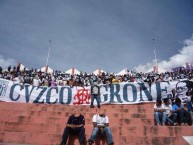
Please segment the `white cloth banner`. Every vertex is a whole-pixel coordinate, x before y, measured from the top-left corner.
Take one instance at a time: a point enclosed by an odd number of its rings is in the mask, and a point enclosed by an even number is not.
[[[47,87],[41,86],[42,87],[37,87],[27,84],[23,85],[15,82],[3,79],[0,79],[0,101],[11,102],[35,103],[39,103],[58,104],[56,103],[72,105],[79,104],[84,104],[82,105],[90,104],[90,87],[74,87],[72,88],[68,86]],[[131,83],[131,82],[107,85],[100,85],[100,92],[101,104],[133,104],[147,102],[151,102],[164,97],[168,97],[172,96],[171,90],[176,88],[176,87],[179,82],[175,81],[176,82],[159,82],[150,84],[146,83]],[[96,100],[94,102],[96,105]]]

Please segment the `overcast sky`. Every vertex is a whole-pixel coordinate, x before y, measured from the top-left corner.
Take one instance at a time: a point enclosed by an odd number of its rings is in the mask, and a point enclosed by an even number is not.
[[[177,66],[182,65],[187,62],[193,63],[193,0],[0,0],[0,65],[3,67],[12,66],[19,62],[30,68],[39,68],[45,66],[49,45],[49,39],[52,43],[48,65],[52,68],[64,71],[72,67],[74,67],[81,71],[89,73],[99,68],[109,72],[114,72],[116,73],[125,68],[140,71],[146,71],[152,68],[154,56],[154,46],[155,46],[157,57],[159,61],[158,66],[167,69]],[[153,38],[156,40],[153,45]]]

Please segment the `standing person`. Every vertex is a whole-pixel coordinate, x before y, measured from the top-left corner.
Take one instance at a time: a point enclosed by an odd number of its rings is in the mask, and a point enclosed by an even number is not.
[[[40,80],[38,75],[35,75],[34,79],[33,77],[33,83],[32,81],[33,86],[37,86],[37,87],[41,86],[41,80]]]
[[[54,76],[53,76],[50,82],[50,86],[53,87],[57,86],[56,80]]]
[[[1,66],[0,67],[0,74],[1,74],[3,70]]]
[[[100,87],[98,85],[97,81],[95,80],[92,85],[91,88],[90,93],[91,91],[91,101],[90,108],[94,108],[93,101],[94,103],[94,99],[96,99],[97,103],[97,107],[100,108],[101,107],[100,102],[101,101],[100,98]]]
[[[172,98],[171,96],[172,106],[174,104],[176,97],[177,93],[176,95],[176,90],[174,89],[172,89]]]
[[[169,123],[171,125],[176,125],[177,113],[173,113],[172,110],[172,104],[171,106],[170,102],[168,98],[164,98],[163,102],[164,102],[163,106],[166,113],[166,119]]]
[[[154,116],[156,123],[157,126],[161,125],[160,123],[160,119],[161,120],[163,127],[165,125],[166,119],[166,113],[164,109],[164,107],[161,100],[156,100],[156,104],[154,106]]]
[[[85,139],[85,127],[84,129],[85,121],[84,116],[80,114],[79,110],[77,109],[75,109],[74,112],[69,118],[67,122],[67,124],[64,130],[63,136],[62,137],[62,141],[60,145],[67,145],[67,141],[70,134],[77,135],[75,134],[79,135],[79,141],[80,145],[84,145]]]
[[[106,135],[107,139],[108,145],[114,145],[113,138],[111,130],[109,126],[109,119],[107,115],[106,117],[105,111],[104,109],[100,109],[100,108],[96,111],[98,111],[96,115],[94,115],[92,120],[94,127],[91,135],[89,140],[88,141],[89,145],[92,145],[94,143],[95,139],[99,132],[102,134]]]

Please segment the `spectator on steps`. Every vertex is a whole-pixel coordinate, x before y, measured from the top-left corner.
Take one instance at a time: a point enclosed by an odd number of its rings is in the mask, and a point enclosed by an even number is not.
[[[187,106],[189,113],[190,111],[191,119],[192,123],[193,121],[193,95],[191,98],[191,101],[186,103],[186,108]]]
[[[172,89],[172,98],[171,96],[172,106],[174,104],[177,94],[176,93],[176,89]]]
[[[97,82],[96,79],[93,83],[92,87],[91,85],[91,91],[90,89],[91,95],[91,101],[90,108],[94,108],[93,102],[94,104],[94,99],[96,99],[97,103],[97,107],[100,108],[101,107],[100,102],[100,87],[99,87]]]
[[[37,87],[41,85],[41,80],[40,80],[38,75],[36,75],[33,80],[33,86],[37,86]]]
[[[180,99],[178,98],[176,98],[175,103],[172,107],[172,111],[175,113],[177,113],[177,122],[179,122],[179,125],[190,125],[192,124],[190,114],[187,110],[187,108],[185,108],[182,104]]]
[[[163,127],[165,125],[166,119],[166,113],[164,109],[164,107],[161,100],[156,100],[156,104],[154,106],[154,116],[156,123],[157,126],[161,125],[160,120],[161,120]]]
[[[163,103],[164,101],[163,107],[164,105],[164,109],[166,113],[166,119],[170,125],[176,125],[177,113],[173,113],[172,110],[172,104],[171,106],[170,102],[168,98],[164,98]]]
[[[114,145],[113,138],[111,130],[109,126],[109,119],[107,115],[106,116],[105,111],[104,109],[100,109],[100,108],[96,111],[98,111],[96,115],[94,115],[92,120],[94,127],[91,135],[89,140],[88,141],[89,145],[92,145],[93,144],[95,140],[97,135],[100,133],[103,135],[106,135],[107,139],[108,145]]]
[[[67,145],[67,142],[69,135],[78,135],[79,137],[79,141],[80,145],[84,145],[85,141],[85,127],[84,129],[85,121],[84,116],[80,114],[79,110],[77,109],[75,109],[73,113],[69,118],[67,122],[67,124],[64,130],[63,136],[62,137],[62,141],[60,145]]]
[[[53,87],[57,86],[56,80],[55,77],[52,77],[51,81],[50,82],[50,86]]]

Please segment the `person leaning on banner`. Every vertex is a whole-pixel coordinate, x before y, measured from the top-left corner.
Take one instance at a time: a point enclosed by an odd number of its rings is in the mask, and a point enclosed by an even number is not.
[[[89,141],[88,139],[88,144],[91,145],[94,143],[96,137],[100,132],[102,135],[106,135],[107,139],[108,145],[114,145],[113,138],[111,130],[109,126],[109,119],[107,115],[106,116],[105,111],[104,109],[100,109],[100,107],[97,111],[99,112],[95,115],[94,115],[92,120],[94,127],[91,135]]]
[[[94,104],[94,99],[96,99],[97,103],[97,107],[100,108],[101,107],[100,102],[101,101],[100,98],[100,86],[99,88],[98,84],[96,80],[94,81],[93,82],[93,83],[91,87],[91,91],[90,89],[91,93],[91,101],[90,108],[94,108],[93,102]]]
[[[67,122],[67,124],[64,130],[63,136],[62,137],[62,141],[60,145],[66,145],[67,143],[67,142],[69,135],[79,135],[79,141],[80,145],[84,145],[85,141],[85,127],[84,129],[85,121],[84,116],[80,114],[79,110],[77,109],[75,109],[74,112],[69,118]]]

